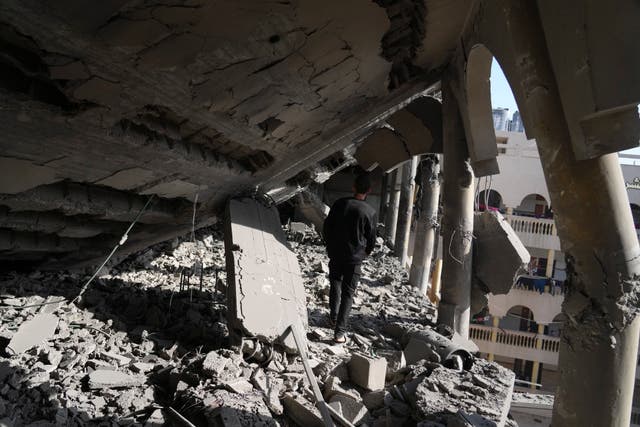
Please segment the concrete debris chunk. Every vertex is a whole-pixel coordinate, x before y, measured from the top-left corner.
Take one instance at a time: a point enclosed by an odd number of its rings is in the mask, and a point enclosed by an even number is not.
[[[36,314],[32,319],[21,324],[18,330],[13,336],[6,348],[9,353],[14,355],[22,353],[31,348],[53,337],[58,324],[59,319],[56,315],[49,313]]]
[[[313,406],[313,404],[302,397],[297,395],[286,394],[283,400],[283,404],[285,409],[285,413],[300,426],[311,427],[326,427],[321,417],[319,410]]]
[[[353,424],[357,424],[361,423],[368,413],[366,406],[362,402],[347,396],[341,395],[336,395],[331,398],[329,403],[336,411],[340,413],[349,421]]]
[[[446,425],[456,417],[456,413],[461,410],[468,414],[477,414],[484,420],[500,427],[505,426],[511,402],[515,378],[515,374],[511,371],[498,365],[479,359],[473,366],[471,371],[456,371],[442,367],[438,367],[428,376],[423,378],[415,390],[415,395],[413,399],[413,406],[420,419],[444,423]],[[483,378],[490,383],[491,393],[480,393],[471,382],[474,375]]]
[[[464,347],[469,346],[476,349],[475,344],[469,344],[460,337],[455,342],[428,328],[410,331],[405,338],[410,341],[405,349],[405,356],[408,364],[412,364],[423,359],[439,363],[443,363],[446,367],[449,363],[453,364],[460,360],[464,368],[469,370],[474,363],[474,359],[470,352]]]
[[[152,363],[136,362],[132,364],[131,363],[131,367],[135,372],[142,373],[146,373],[153,370],[155,366],[156,365]]]
[[[117,388],[140,386],[146,382],[146,378],[142,376],[136,376],[117,371],[101,370],[97,370],[90,373],[88,377],[88,384],[90,389]]]
[[[208,353],[205,359],[204,359],[202,367],[204,372],[210,375],[214,375],[219,376],[224,370],[230,360],[214,351]]]
[[[530,261],[530,255],[511,226],[500,213],[493,211],[487,211],[475,216],[474,227],[473,274],[486,286],[489,291],[495,295],[508,293],[514,283],[516,277],[519,272],[524,272]],[[500,262],[496,262],[496,257],[500,258]]]
[[[106,360],[113,361],[119,365],[119,366],[123,366],[128,365],[131,361],[132,360],[128,357],[112,352],[103,351],[102,353],[101,351],[101,357]]]
[[[226,348],[231,328],[225,321],[227,295],[218,291],[217,282],[225,280],[223,243],[218,234],[203,237],[177,239],[170,244],[151,248],[114,269],[103,279],[109,286],[97,286],[85,295],[83,307],[61,305],[56,312],[59,319],[54,339],[38,344],[38,351],[27,351],[0,364],[0,417],[10,414],[15,425],[69,424],[78,410],[90,417],[112,416],[132,425],[149,426],[172,422],[174,414],[150,408],[162,398],[171,399],[179,408],[203,408],[202,421],[213,425],[236,426],[250,425],[277,426],[284,414],[300,425],[324,425],[310,392],[300,355],[283,353],[281,346],[255,346],[254,351],[245,353],[266,358],[260,361],[244,358],[237,348]],[[325,401],[352,424],[373,426],[406,425],[435,422],[464,422],[463,418],[438,419],[435,414],[415,409],[429,390],[441,405],[433,405],[432,410],[449,410],[452,416],[461,408],[468,417],[477,416],[493,422],[501,417],[503,404],[491,398],[495,392],[504,397],[510,381],[491,363],[460,372],[451,369],[464,364],[462,356],[440,357],[429,331],[436,314],[432,303],[406,286],[407,274],[386,248],[378,248],[363,264],[363,279],[352,315],[350,340],[346,345],[332,346],[333,329],[327,326],[327,285],[317,279],[326,277],[326,249],[313,229],[307,229],[301,241],[289,241],[300,261],[310,322],[307,358],[321,385]],[[59,276],[42,273],[25,286],[24,281],[1,283],[0,299],[14,298],[15,307],[45,301],[44,292],[64,296],[63,286],[58,290]],[[207,267],[203,281],[211,286],[207,290],[191,289],[175,293],[175,272],[182,266],[193,265],[196,255]],[[15,310],[6,306],[0,334],[9,341],[38,310]],[[444,346],[474,352],[469,342],[453,335]],[[418,342],[417,352],[407,367],[405,354]],[[52,415],[46,420],[31,409],[36,405]],[[189,409],[180,412],[192,422],[196,421]],[[395,279],[384,285],[385,274]],[[131,413],[145,408],[149,410],[138,415]],[[243,342],[265,343],[258,339]]]
[[[387,368],[387,361],[383,358],[375,358],[367,357],[358,353],[353,354],[349,363],[349,374],[352,381],[356,384],[366,389],[373,391],[383,389],[385,385],[386,372]]]
[[[259,337],[266,340],[282,342],[291,353],[297,351],[293,338],[288,330],[291,325],[296,325],[299,330],[306,330],[307,324],[306,296],[296,255],[291,251],[280,223],[278,211],[275,207],[267,207],[259,201],[248,198],[229,200],[226,213],[225,252],[227,263],[227,276],[229,289],[228,312],[228,319],[232,330],[242,330],[246,335]]]
[[[250,392],[254,389],[251,383],[245,379],[239,378],[241,379],[236,379],[231,381],[227,381],[223,383],[228,390],[238,394],[245,394]]]

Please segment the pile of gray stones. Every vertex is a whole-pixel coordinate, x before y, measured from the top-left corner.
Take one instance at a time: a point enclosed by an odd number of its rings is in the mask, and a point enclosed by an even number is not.
[[[6,272],[0,274],[0,426],[86,426],[153,425],[206,426],[324,426],[300,356],[275,350],[267,363],[248,362],[230,342],[226,319],[224,244],[219,229],[208,228],[186,237],[157,245],[102,271],[80,299],[72,303],[88,276],[69,272]],[[288,231],[289,243],[299,259],[307,294],[308,320],[308,361],[319,384],[325,401],[342,417],[342,424],[369,426],[496,426],[516,424],[507,416],[513,392],[514,373],[500,366],[475,357],[446,359],[433,343],[416,341],[416,337],[437,335],[446,342],[455,338],[450,331],[435,328],[436,307],[407,284],[407,273],[382,243],[363,264],[363,274],[350,319],[350,333],[346,345],[335,345],[328,323],[328,261],[322,242],[313,229],[295,223]],[[188,276],[197,262],[202,266],[202,282],[198,273]]]

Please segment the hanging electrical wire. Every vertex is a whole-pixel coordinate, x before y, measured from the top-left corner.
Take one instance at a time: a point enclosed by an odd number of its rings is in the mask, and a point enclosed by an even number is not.
[[[93,274],[85,283],[76,297],[69,302],[72,304],[79,300],[86,291],[88,287],[99,273],[114,255],[118,248],[119,248],[128,240],[129,234],[134,226],[150,204],[155,195],[151,195],[143,207],[139,211],[134,219],[108,255],[99,267],[95,270]],[[16,306],[4,307],[0,307],[0,308],[9,308],[17,310],[20,310],[28,308],[39,307],[52,304],[56,304],[67,301],[65,298],[60,298],[62,299],[35,304],[15,307]]]

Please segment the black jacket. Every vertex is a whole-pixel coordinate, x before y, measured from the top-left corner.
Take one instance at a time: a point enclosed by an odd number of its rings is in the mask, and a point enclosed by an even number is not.
[[[352,197],[338,199],[332,206],[323,226],[323,232],[329,258],[333,261],[350,264],[357,264],[373,251],[376,239],[377,213],[367,202],[356,199]]]

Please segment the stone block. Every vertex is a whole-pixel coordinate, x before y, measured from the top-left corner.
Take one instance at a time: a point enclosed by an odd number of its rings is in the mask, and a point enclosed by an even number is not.
[[[474,276],[484,284],[492,294],[505,294],[509,292],[518,273],[525,270],[530,260],[530,254],[520,240],[516,233],[502,215],[497,212],[485,211],[480,215],[476,215],[474,221],[474,230],[473,271]],[[496,259],[501,260],[496,263]]]
[[[352,382],[366,389],[373,391],[383,389],[385,385],[385,381],[387,366],[387,361],[383,358],[371,358],[357,353],[352,355],[349,365],[349,374]]]

